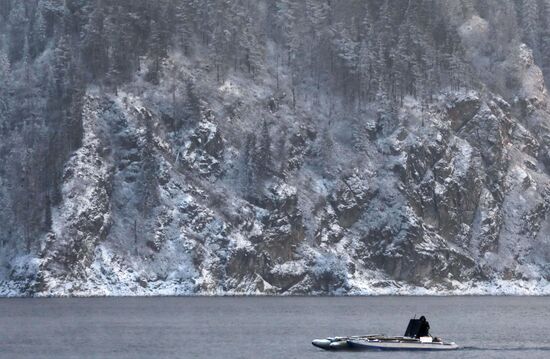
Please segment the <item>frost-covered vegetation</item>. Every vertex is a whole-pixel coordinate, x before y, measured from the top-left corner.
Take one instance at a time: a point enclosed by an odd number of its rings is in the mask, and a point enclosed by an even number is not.
[[[375,0],[371,1],[305,0],[0,0],[0,295],[94,295],[211,294],[550,293],[550,110],[545,78],[550,76],[550,0]]]

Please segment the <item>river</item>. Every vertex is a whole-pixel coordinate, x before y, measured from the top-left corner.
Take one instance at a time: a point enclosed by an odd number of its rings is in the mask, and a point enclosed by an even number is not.
[[[146,298],[55,298],[33,299],[0,299],[0,358],[133,358],[298,358],[302,359],[355,358],[550,358],[550,297],[150,297]],[[402,335],[410,317],[425,315],[430,322],[432,334],[457,343],[462,349],[450,353],[388,352],[327,352],[311,346],[311,339],[329,336],[380,333],[391,335]]]

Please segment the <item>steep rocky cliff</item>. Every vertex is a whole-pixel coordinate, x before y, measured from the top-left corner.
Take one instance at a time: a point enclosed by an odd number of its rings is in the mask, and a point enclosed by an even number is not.
[[[409,92],[388,101],[380,88],[375,97],[361,103],[361,95],[350,102],[351,90],[331,88],[321,91],[313,85],[295,86],[292,65],[279,60],[280,45],[275,37],[266,39],[262,68],[254,73],[241,64],[220,76],[216,60],[209,61],[205,48],[198,46],[191,56],[175,46],[160,60],[148,55],[130,78],[113,85],[87,80],[79,94],[63,92],[57,105],[69,115],[36,117],[52,111],[47,86],[33,92],[23,82],[2,95],[3,102],[22,100],[27,92],[32,110],[24,115],[12,109],[3,111],[0,183],[1,254],[0,259],[0,295],[286,294],[487,293],[550,294],[550,105],[542,69],[548,64],[516,36],[497,53],[484,51],[495,30],[496,23],[484,19],[483,9],[461,15],[444,14],[441,20],[456,28],[455,39],[463,48],[460,62],[471,67],[456,84],[443,82],[424,98]],[[55,51],[46,52],[33,61],[34,72],[55,59]],[[12,76],[23,78],[26,64],[13,65]],[[38,71],[29,82],[48,83]]]

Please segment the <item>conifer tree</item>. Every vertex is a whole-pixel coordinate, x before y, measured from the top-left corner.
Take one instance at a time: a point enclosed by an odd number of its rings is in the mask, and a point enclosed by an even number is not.
[[[325,175],[329,174],[331,164],[333,160],[334,146],[334,142],[331,135],[329,126],[327,125],[323,128],[320,143],[320,158],[322,162],[321,166],[323,170],[323,174]]]
[[[69,72],[71,65],[72,59],[70,46],[69,39],[67,35],[62,35],[59,39],[57,43],[56,47],[54,51],[54,55],[53,78],[56,91],[60,95],[65,94],[69,88],[70,80],[69,76]]]
[[[273,169],[273,160],[271,146],[271,137],[269,133],[269,128],[268,123],[264,119],[261,132],[260,143],[256,156],[257,158],[257,167],[259,171],[260,175],[267,177],[272,173]]]
[[[192,1],[178,1],[175,6],[175,41],[178,46],[182,49],[185,55],[190,55],[191,44],[192,40],[192,24],[193,10]]]
[[[543,0],[543,8],[541,12],[541,15],[544,20],[543,24],[543,28],[541,34],[541,58],[546,59],[543,63],[543,67],[546,75],[550,75],[550,61],[547,59],[550,59],[550,0]]]
[[[31,65],[32,59],[29,57],[31,56],[30,51],[28,38],[26,36],[25,39],[23,49],[23,57],[22,61],[23,65],[24,75],[26,85],[29,86],[31,85],[31,79],[32,63]]]
[[[185,104],[184,109],[186,120],[192,123],[198,123],[201,119],[201,100],[197,92],[195,85],[191,80],[186,83],[186,100]]]
[[[261,70],[263,62],[263,52],[262,47],[256,35],[257,31],[253,26],[253,24],[250,19],[247,19],[244,26],[243,32],[241,36],[241,46],[245,55],[245,62],[247,66],[248,72],[252,74],[253,76]]]
[[[28,21],[26,16],[24,2],[18,1],[13,3],[13,7],[10,12],[9,19],[9,36],[10,42],[9,57],[12,64],[21,60],[23,56],[23,49],[21,45],[23,44],[25,40]]]
[[[108,51],[108,69],[106,74],[105,81],[108,87],[113,93],[118,94],[118,86],[120,75],[117,64],[116,59],[116,51],[113,46],[110,46],[107,51]]]
[[[408,45],[410,40],[409,35],[409,25],[407,20],[399,27],[399,28],[397,45],[392,49],[391,54],[393,67],[392,68],[393,73],[392,75],[393,81],[392,85],[393,89],[392,93],[394,98],[398,100],[401,104],[406,91],[409,74],[409,70],[410,58],[408,52]]]
[[[297,32],[296,4],[289,0],[276,0],[276,22],[281,36],[287,52],[287,64],[290,65],[296,54],[298,46],[298,38],[299,34]]]
[[[243,191],[246,197],[252,197],[255,192],[257,170],[256,172],[255,162],[254,158],[256,149],[256,136],[252,133],[248,133],[246,136],[243,158]]]
[[[44,50],[46,44],[47,38],[47,34],[46,21],[44,17],[43,9],[39,6],[36,11],[35,21],[33,22],[31,36],[32,46],[30,46],[31,53],[31,57],[34,58]]]
[[[11,68],[9,60],[8,53],[5,46],[0,46],[0,119],[2,118],[4,113],[8,111],[8,99],[6,95],[8,89],[11,84]]]
[[[108,60],[107,49],[105,45],[106,40],[105,36],[104,21],[104,14],[102,4],[98,3],[92,12],[88,23],[85,27],[82,35],[83,37],[82,44],[83,60],[85,65],[91,73],[93,78],[100,77],[106,73],[108,64]]]
[[[167,37],[162,24],[152,19],[151,24],[151,28],[150,47],[149,54],[152,60],[151,66],[149,67],[148,80],[154,84],[158,84],[159,83],[161,67],[162,62],[167,56]]]
[[[376,60],[376,43],[375,34],[373,30],[374,25],[368,9],[368,4],[366,4],[364,16],[362,24],[362,37],[359,45],[358,66],[360,84],[359,105],[361,105],[364,100],[370,100],[372,88],[373,88],[373,73]]]
[[[530,47],[533,51],[535,58],[538,59],[539,57],[539,45],[538,38],[539,34],[538,17],[538,9],[536,0],[522,0],[521,5],[522,21],[522,25],[524,36],[525,41]]]
[[[380,39],[383,46],[384,53],[390,49],[392,45],[391,34],[395,32],[392,29],[392,23],[389,0],[384,0],[381,6],[379,11],[378,18],[377,30],[379,34]]]
[[[140,189],[142,193],[139,209],[143,212],[147,213],[158,204],[159,199],[157,173],[158,169],[157,160],[155,159],[154,146],[153,120],[148,113],[142,113],[141,117],[145,130],[145,141],[142,152],[143,162],[139,182]]]
[[[5,45],[0,47],[0,80],[5,84],[7,83],[10,75],[11,69],[10,63],[7,50]]]

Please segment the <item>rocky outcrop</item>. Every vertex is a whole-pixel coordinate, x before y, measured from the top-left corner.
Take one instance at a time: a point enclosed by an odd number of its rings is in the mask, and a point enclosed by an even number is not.
[[[223,50],[203,33],[195,52],[182,54],[177,46],[155,60],[150,53],[135,57],[139,67],[119,84],[111,84],[116,68],[99,80],[70,91],[80,101],[67,101],[62,115],[54,111],[50,118],[38,118],[37,113],[61,100],[55,96],[46,100],[34,93],[28,113],[9,111],[3,98],[15,97],[4,91],[0,107],[0,157],[6,164],[0,167],[0,219],[5,229],[0,232],[0,295],[284,294],[497,293],[550,293],[550,109],[544,78],[531,48],[517,39],[506,44],[492,44],[492,36],[502,35],[493,23],[475,14],[463,20],[451,4],[439,14],[450,29],[436,46],[452,48],[452,53],[439,53],[429,45],[398,57],[394,49],[378,49],[372,58],[353,52],[371,46],[369,38],[341,32],[341,23],[330,28],[330,40],[330,61],[316,63],[315,53],[309,53],[307,66],[295,68],[288,48],[275,37],[266,39],[265,58],[239,47],[255,45],[252,37],[240,42],[230,67],[204,54]],[[447,71],[426,71],[433,56]],[[50,49],[36,58],[34,67],[47,65]],[[296,76],[306,68],[315,78]],[[407,68],[409,60],[411,75],[394,71]],[[14,73],[20,77],[26,69],[20,65]],[[405,17],[422,10],[412,7]],[[394,81],[399,74],[409,82]],[[409,19],[401,25],[415,28]],[[416,78],[421,66],[426,75]],[[408,40],[395,38],[401,45]]]

